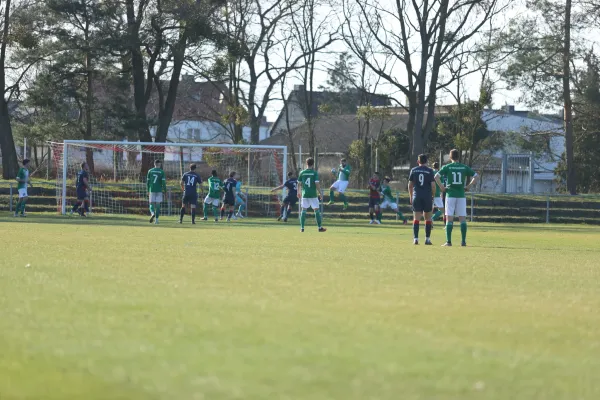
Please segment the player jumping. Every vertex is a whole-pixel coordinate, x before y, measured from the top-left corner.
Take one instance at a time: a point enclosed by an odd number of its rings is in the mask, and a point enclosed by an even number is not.
[[[347,188],[351,169],[347,163],[345,158],[341,158],[338,170],[338,177],[337,179],[330,188],[330,194],[329,192],[330,200],[328,205],[332,205],[335,203],[334,194],[334,190],[337,190],[340,198],[343,202],[343,210],[346,210],[348,207],[348,203],[346,198],[344,194]]]
[[[297,203],[298,199],[298,179],[295,177],[293,172],[289,172],[287,175],[288,180],[283,184],[271,190],[273,192],[281,189],[285,187],[287,190],[287,195],[283,200],[283,204],[281,208],[281,214],[278,218],[277,221],[283,220],[286,223],[293,209]]]
[[[203,220],[207,221],[208,212],[208,208],[211,207],[213,211],[215,222],[218,222],[219,213],[219,203],[220,193],[222,189],[222,181],[218,178],[216,170],[212,170],[211,175],[208,179],[208,184],[209,188],[208,193],[204,200],[203,216]]]
[[[445,214],[447,219],[446,228],[446,243],[442,246],[452,246],[452,238],[453,222],[454,216],[458,216],[461,227],[461,238],[462,236],[461,246],[466,246],[467,226],[466,218],[467,212],[465,190],[467,190],[477,182],[478,174],[468,166],[460,163],[459,160],[460,154],[458,150],[454,149],[450,151],[450,157],[451,163],[444,166],[440,170],[435,176],[436,182],[446,194]],[[441,178],[446,178],[446,187],[443,187]],[[465,187],[468,177],[472,177],[471,181]]]
[[[191,164],[188,172],[184,173],[180,183],[183,194],[182,201],[182,206],[180,212],[179,224],[183,223],[183,218],[185,214],[186,208],[188,206],[190,207],[192,224],[195,224],[197,201],[198,203],[198,197],[197,186],[202,183],[202,179],[195,171],[197,167],[196,164]]]
[[[22,162],[22,167],[20,168],[16,177],[18,193],[19,199],[16,206],[14,217],[25,217],[25,209],[28,198],[27,187],[30,186],[33,188],[29,178],[30,173],[28,168],[30,163],[30,159],[24,159]]]
[[[298,192],[301,193],[301,205],[302,209],[300,217],[301,228],[301,232],[304,232],[307,211],[310,207],[314,210],[316,222],[317,222],[319,232],[325,232],[326,228],[322,227],[322,218],[319,207],[320,193],[320,186],[318,172],[314,170],[314,159],[309,157],[306,161],[307,168],[305,170],[301,171],[298,177]]]
[[[223,186],[224,194],[221,211],[221,220],[226,210],[227,212],[227,222],[231,221],[234,211],[236,195],[236,191],[237,181],[235,180],[236,172],[231,172],[228,179],[225,182]]]
[[[381,224],[381,214],[379,205],[380,203],[380,184],[379,173],[375,172],[371,179],[370,178],[368,187],[369,191],[369,208],[370,224]]]
[[[166,181],[165,174],[162,168],[162,161],[158,159],[154,161],[154,168],[150,169],[147,174],[147,188],[149,196],[149,207],[151,214],[149,222],[158,225],[159,221],[161,204],[163,200],[163,193],[166,193]]]
[[[89,168],[86,162],[82,162],[81,165],[81,170],[78,172],[76,180],[76,186],[77,200],[76,204],[72,208],[70,213],[71,215],[75,212],[78,212],[81,217],[86,217],[89,210],[89,193],[91,190],[91,186],[89,183]]]
[[[426,238],[425,245],[432,245],[430,238],[432,227],[433,194],[435,190],[434,171],[427,166],[428,159],[426,155],[422,154],[418,156],[418,166],[412,169],[409,176],[409,183],[408,187],[410,199],[412,205],[414,218],[413,221],[414,245],[419,245],[419,226],[421,218],[424,217],[426,225]]]
[[[407,219],[399,209],[398,205],[392,193],[391,189],[389,185],[391,180],[389,177],[385,177],[381,186],[381,193],[383,196],[383,201],[380,206],[380,213],[388,207],[392,209],[398,216],[402,220],[404,225],[408,224],[407,223]]]

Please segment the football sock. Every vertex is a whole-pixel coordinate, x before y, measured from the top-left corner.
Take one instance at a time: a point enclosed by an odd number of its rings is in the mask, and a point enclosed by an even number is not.
[[[318,227],[321,228],[322,224],[322,219],[321,212],[318,210],[316,210],[315,213],[315,217]]]
[[[373,212],[369,212],[369,215],[372,222],[374,220],[374,216]]]
[[[20,212],[21,204],[22,204],[21,201],[18,201],[16,205],[15,212],[15,214],[18,214]]]
[[[397,214],[399,218],[399,219],[404,220],[406,219],[402,212],[398,210],[397,213]]]
[[[432,227],[432,222],[433,221],[430,220],[426,221],[426,238],[429,239],[431,235]]]
[[[89,200],[84,200],[84,209],[86,213],[89,212]]]
[[[219,209],[218,207],[213,205],[213,214],[215,219],[218,219],[219,215]]]
[[[330,189],[329,197],[331,202],[335,201],[334,200],[334,190],[332,189]]]
[[[231,218],[233,215],[233,209],[230,209],[229,213],[228,214],[228,219],[232,219]]]
[[[195,222],[196,214],[196,209],[194,208],[191,209],[191,214],[192,222]]]
[[[208,217],[208,207],[206,203],[204,203],[203,206],[203,217],[206,218]]]
[[[437,211],[436,211],[432,217],[432,220],[437,220],[440,216],[443,213],[439,210]]]
[[[377,214],[377,219],[381,224],[382,217],[382,213],[380,210]]]
[[[453,222],[454,221],[448,221],[446,224],[446,239],[447,243],[452,243],[451,236],[452,238]]]
[[[181,219],[182,221],[185,214],[185,207],[181,207],[180,212],[180,221]]]
[[[301,212],[300,221],[302,230],[303,228],[304,230],[306,218],[306,210],[303,209]]]
[[[220,217],[223,218],[225,214],[225,209],[223,206],[220,211]]]
[[[245,205],[244,203],[243,203],[239,206],[238,210],[238,214],[240,214],[241,216],[243,209],[244,211]]]
[[[157,203],[156,207],[155,205],[155,218],[158,219],[160,215],[160,203]]]
[[[78,202],[72,207],[72,212],[76,212],[80,206],[81,204],[82,203]]]
[[[347,202],[347,200],[345,194],[341,193],[339,193],[339,197],[341,201],[346,204]]]
[[[467,223],[466,221],[462,221],[460,225],[461,228],[461,232],[462,242],[466,242],[467,230]]]
[[[149,207],[150,212],[151,214],[155,214],[154,205],[151,203]]]
[[[420,221],[416,219],[414,220],[413,221],[413,230],[414,238],[417,239],[418,239],[419,235]]]
[[[288,218],[287,217],[288,212],[287,207],[284,206],[282,209],[282,212],[281,217],[284,219]]]

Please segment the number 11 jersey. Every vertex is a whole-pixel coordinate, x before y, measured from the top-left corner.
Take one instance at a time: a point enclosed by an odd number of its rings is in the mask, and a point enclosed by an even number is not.
[[[441,168],[438,174],[446,179],[446,189],[447,187],[446,196],[452,198],[465,198],[465,185],[469,177],[475,176],[475,172],[468,166],[460,163],[453,163],[447,164]]]

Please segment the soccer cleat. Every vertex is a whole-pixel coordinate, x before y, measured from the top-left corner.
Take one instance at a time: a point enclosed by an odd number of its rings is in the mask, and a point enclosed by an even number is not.
[[[241,219],[245,218],[244,217],[241,213],[237,213],[237,217]]]
[[[327,229],[323,227],[320,227],[318,230],[318,232],[326,232]]]
[[[327,205],[333,205],[336,203],[333,201],[329,201],[329,202],[325,204]]]
[[[304,228],[301,228],[301,232],[303,233],[304,232]]]
[[[277,218],[277,222],[278,221],[282,220],[283,217],[281,215]]]
[[[230,222],[232,220],[228,217],[227,216],[226,222]]]
[[[374,220],[372,220],[368,223],[370,224],[374,224],[375,223]]]
[[[195,225],[196,224],[195,221],[192,221],[191,224]]]
[[[207,217],[203,217],[202,219],[203,221],[207,221],[209,219]]]
[[[236,215],[234,214],[232,217],[233,220],[237,220],[238,219]]]
[[[452,243],[448,242],[446,242],[446,243],[441,246],[443,247],[452,247]]]
[[[344,203],[343,208],[343,210],[347,210],[348,208],[348,203]]]
[[[22,213],[21,213],[20,217],[23,218],[27,217],[26,216],[26,214]]]
[[[14,215],[15,218],[20,216],[19,215],[19,214],[15,212]]]
[[[181,218],[179,221],[179,224],[182,224],[183,222]]]
[[[153,223],[155,219],[155,214],[151,214],[151,216],[149,220],[149,223]]]
[[[374,223],[378,225],[382,223],[381,222],[377,220],[375,220]]]
[[[414,245],[419,245],[419,243],[418,239],[414,239],[413,242]]]
[[[461,247],[467,247],[467,246],[466,242],[462,242],[461,245]]]
[[[286,217],[284,220],[283,218],[283,222],[287,222],[288,220]]]
[[[217,218],[215,218],[215,223],[218,223],[219,221],[219,219]]]
[[[159,223],[158,219],[157,218],[154,222],[155,225],[158,225]]]
[[[428,238],[427,240],[426,238],[425,245],[432,245],[432,243]]]

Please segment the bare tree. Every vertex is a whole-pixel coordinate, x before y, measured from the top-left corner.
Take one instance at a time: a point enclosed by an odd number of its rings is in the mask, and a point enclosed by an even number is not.
[[[344,38],[351,50],[371,69],[406,97],[408,117],[408,131],[412,132],[411,139],[411,158],[413,162],[424,149],[435,122],[436,95],[440,89],[452,84],[461,75],[451,74],[444,79],[440,79],[440,73],[452,58],[456,56],[456,49],[463,44],[473,41],[489,20],[504,10],[508,6],[500,4],[502,0],[460,0],[452,2],[448,0],[383,0],[343,0],[343,22]]]

